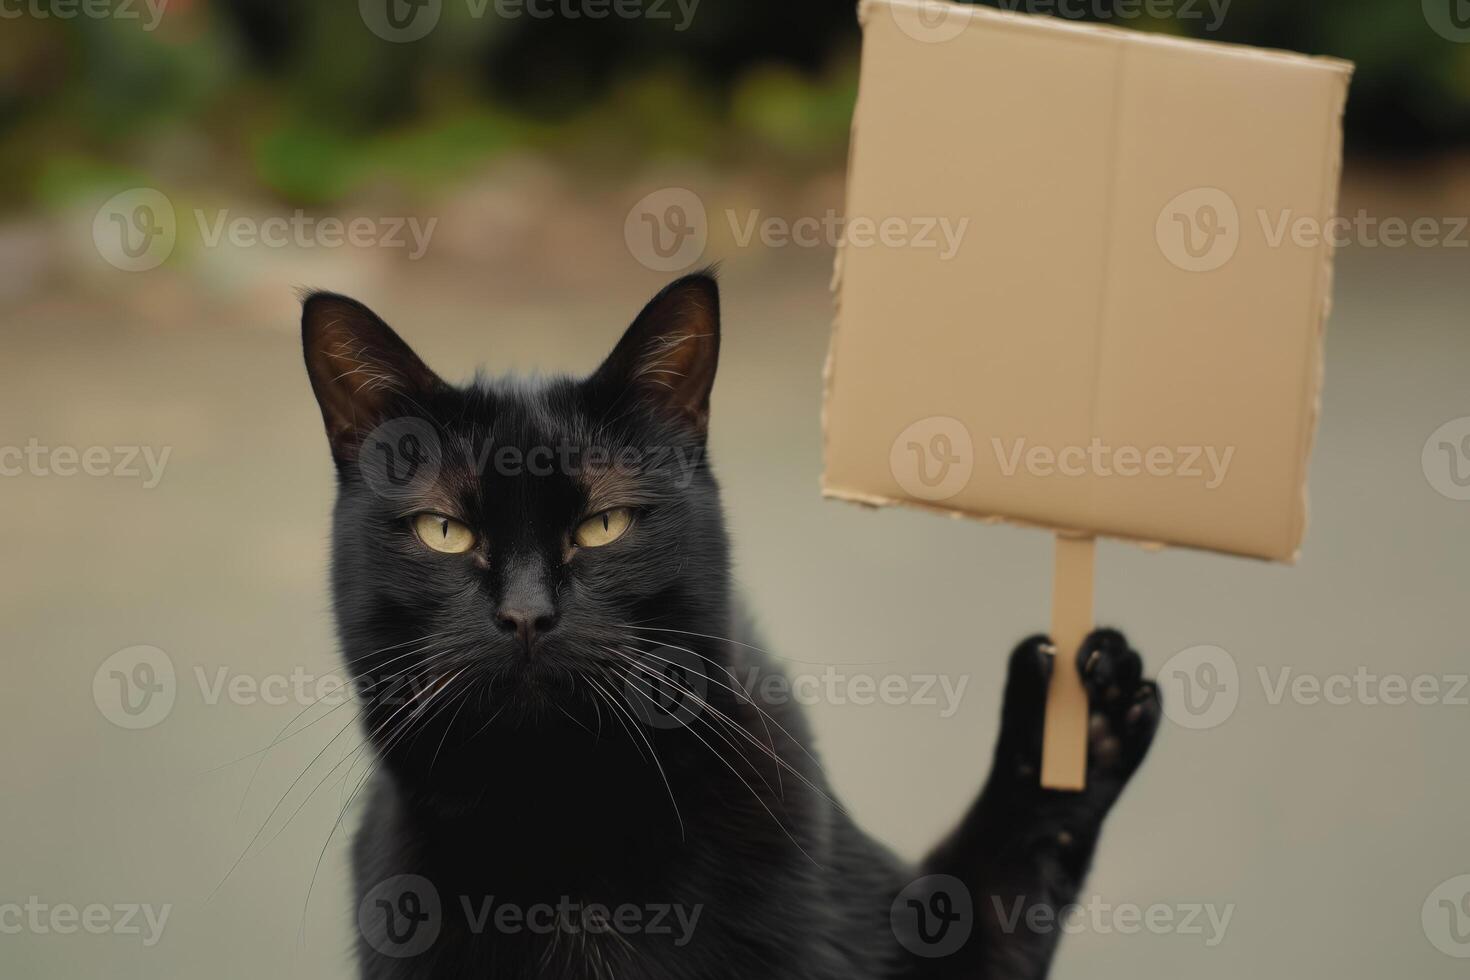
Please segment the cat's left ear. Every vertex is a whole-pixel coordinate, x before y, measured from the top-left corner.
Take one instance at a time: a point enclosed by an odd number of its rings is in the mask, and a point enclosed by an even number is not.
[[[363,304],[342,295],[316,291],[304,297],[302,323],[303,349],[309,377],[322,413],[333,455],[339,462],[353,458],[362,440],[377,426],[393,417],[406,401],[441,389],[447,386],[387,324]]]
[[[707,432],[710,396],[717,368],[720,339],[720,309],[718,285],[712,270],[683,277],[666,287],[646,305],[589,383],[635,394],[655,410],[690,424],[702,438]]]

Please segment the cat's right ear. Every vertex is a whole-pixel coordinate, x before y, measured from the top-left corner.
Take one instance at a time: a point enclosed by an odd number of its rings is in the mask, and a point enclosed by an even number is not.
[[[401,413],[399,406],[446,385],[385,322],[364,305],[348,297],[326,292],[311,292],[303,298],[302,334],[305,361],[311,384],[320,407],[333,455],[340,462],[352,459],[360,443],[376,426]]]

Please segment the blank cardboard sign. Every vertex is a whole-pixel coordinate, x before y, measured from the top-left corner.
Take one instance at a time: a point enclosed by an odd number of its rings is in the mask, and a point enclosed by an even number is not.
[[[1091,623],[1090,541],[1096,534],[1281,561],[1294,561],[1306,530],[1305,476],[1318,408],[1344,109],[1352,65],[1340,61],[1174,38],[948,3],[866,0],[861,9],[865,40],[849,170],[847,228],[835,276],[838,311],[827,369],[824,494],[867,504],[906,504],[1053,529],[1066,542],[1059,547],[1053,639],[1069,656]],[[1055,695],[1048,713],[1048,785],[1079,785],[1085,752],[1085,709],[1073,671],[1058,671],[1062,684],[1074,684],[1071,728],[1054,740]],[[1050,765],[1063,737],[1068,742],[1068,778]]]

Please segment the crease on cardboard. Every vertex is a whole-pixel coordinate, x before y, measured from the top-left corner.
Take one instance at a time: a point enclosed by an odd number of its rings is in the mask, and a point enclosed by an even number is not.
[[[831,496],[826,479],[830,460],[830,406],[841,317],[841,287],[844,270],[844,257],[846,238],[841,236],[835,248],[833,271],[829,285],[833,300],[833,319],[822,377],[823,394],[820,419],[823,466],[819,481],[823,497]],[[848,157],[846,162],[844,192],[845,198],[851,186],[856,146],[856,134],[862,97],[862,77],[860,69],[859,85],[849,129],[850,136]],[[857,11],[858,24],[865,28],[870,0],[860,0]],[[889,502],[876,499],[863,499],[862,495],[856,494],[845,499],[872,507],[877,507]]]
[[[1107,532],[1040,523],[1003,515],[956,510],[943,504],[837,487],[828,482],[830,443],[830,419],[831,391],[835,376],[839,332],[841,328],[841,288],[845,271],[845,240],[839,240],[835,250],[833,271],[829,286],[832,293],[834,310],[831,332],[822,376],[823,394],[820,424],[824,467],[820,479],[822,497],[874,509],[892,506],[911,508],[960,520],[974,521],[984,525],[1004,524],[1015,527],[1045,531],[1064,537],[1106,538],[1135,545],[1151,552],[1160,551],[1171,545],[1158,540],[1131,537]],[[856,154],[856,135],[862,100],[863,79],[861,72],[850,131],[850,149],[846,166],[847,187],[851,186]],[[859,24],[866,28],[873,7],[899,5],[902,0],[860,0],[857,12]],[[1118,42],[1119,29],[1110,29],[1101,33],[1106,40]],[[932,4],[932,0],[916,0],[902,5],[918,7]],[[1024,15],[1006,14],[1001,19],[1014,19],[1024,24],[1028,21]],[[1003,14],[978,6],[970,9],[976,12]],[[1259,559],[1255,554],[1240,556]],[[1112,164],[1116,175],[1116,160]]]
[[[1111,39],[1117,57],[1114,69],[1107,156],[1107,195],[1104,214],[1104,247],[1098,297],[1095,312],[1093,342],[1094,346],[1092,387],[1087,420],[1089,441],[1097,435],[1097,420],[1103,380],[1103,342],[1111,301],[1112,268],[1114,263],[1115,226],[1118,194],[1121,110],[1125,85],[1128,46],[1119,39]],[[1089,523],[1096,524],[1096,483],[1087,483],[1088,497],[1084,505]]]

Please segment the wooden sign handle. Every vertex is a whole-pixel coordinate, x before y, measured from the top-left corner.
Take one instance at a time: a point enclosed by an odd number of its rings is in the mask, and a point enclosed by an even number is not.
[[[1089,536],[1069,537],[1058,534],[1056,541],[1053,600],[1050,634],[1055,650],[1044,721],[1041,784],[1044,788],[1078,792],[1085,788],[1088,723],[1088,702],[1076,660],[1077,651],[1094,626],[1094,567],[1095,539]]]

